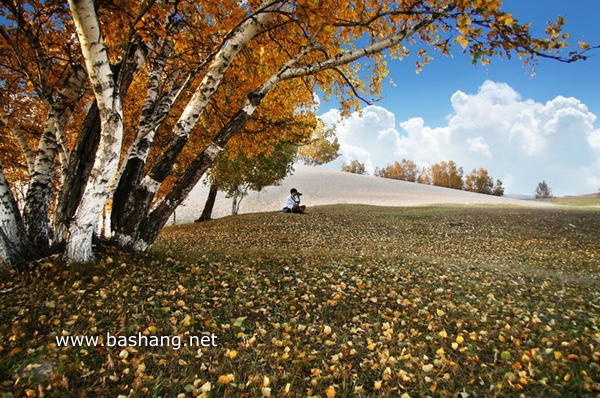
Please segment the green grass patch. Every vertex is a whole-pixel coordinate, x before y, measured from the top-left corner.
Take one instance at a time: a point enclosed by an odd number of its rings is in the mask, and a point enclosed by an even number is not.
[[[540,201],[552,203],[566,206],[583,207],[592,207],[600,208],[600,194],[589,194],[591,195],[574,196],[560,197],[556,198],[540,199],[538,200]]]
[[[312,208],[308,215],[294,215],[277,212],[243,215],[164,229],[151,255],[135,255],[103,247],[98,265],[84,269],[70,269],[55,258],[31,265],[31,270],[4,273],[0,289],[14,289],[0,296],[0,363],[1,389],[9,395],[92,396],[321,397],[524,396],[593,397],[600,393],[600,305],[599,212],[585,209],[445,206],[402,208],[341,205]],[[144,346],[57,346],[56,336],[108,336],[180,337],[181,346],[156,347]],[[41,360],[53,370],[48,377],[34,377],[24,374],[23,367]],[[182,346],[194,336],[216,337],[217,346]]]

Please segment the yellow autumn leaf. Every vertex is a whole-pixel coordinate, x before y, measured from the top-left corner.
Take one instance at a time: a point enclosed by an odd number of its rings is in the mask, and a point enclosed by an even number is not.
[[[376,390],[380,390],[382,386],[382,381],[380,380],[374,382],[374,389]]]
[[[527,385],[528,384],[528,380],[526,378],[522,377],[519,380],[519,384],[523,385]]]
[[[498,18],[498,20],[499,22],[509,26],[514,24],[515,23],[514,19],[511,14],[505,14]]]
[[[234,381],[235,379],[234,375],[232,374],[228,374],[226,375],[220,375],[217,381],[220,384],[224,384],[222,385],[228,384]]]
[[[327,398],[334,398],[336,394],[335,387],[330,385],[325,391],[325,394]]]
[[[457,42],[464,48],[462,49],[466,49],[469,43],[467,39],[463,36],[459,36],[456,38],[456,42]]]
[[[427,364],[422,366],[422,370],[425,372],[430,372],[434,369],[434,365],[430,364]]]
[[[206,382],[200,387],[200,391],[204,393],[209,392],[212,388],[212,386],[210,382]]]

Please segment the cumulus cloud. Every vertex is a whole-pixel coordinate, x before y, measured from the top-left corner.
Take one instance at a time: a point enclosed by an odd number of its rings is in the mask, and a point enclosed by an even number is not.
[[[579,194],[596,192],[600,184],[600,129],[595,128],[596,116],[578,99],[559,96],[544,103],[523,99],[509,84],[486,81],[481,85],[476,93],[455,92],[450,99],[453,111],[447,118],[447,125],[440,127],[428,127],[425,120],[417,115],[407,120],[397,122],[393,111],[377,106],[369,106],[349,117],[341,118],[337,110],[331,110],[321,116],[328,125],[337,124],[337,134],[341,145],[342,161],[359,160],[371,174],[374,169],[404,158],[412,159],[421,167],[445,160],[453,160],[468,173],[472,168],[485,167],[494,178],[502,179],[507,193],[532,194],[539,181],[546,180],[556,195]]]
[[[380,166],[377,154],[386,152],[386,148],[392,152],[385,156],[393,155],[400,134],[395,128],[395,117],[393,113],[381,107],[371,106],[342,119],[337,109],[333,109],[320,116],[327,125],[336,125],[336,134],[340,143],[340,150],[344,161],[357,160],[365,165],[367,172],[372,173],[375,167]]]
[[[467,140],[468,146],[470,151],[474,153],[479,153],[483,154],[486,158],[492,158],[492,155],[489,146],[485,141],[484,137],[479,136],[474,138],[468,138]]]

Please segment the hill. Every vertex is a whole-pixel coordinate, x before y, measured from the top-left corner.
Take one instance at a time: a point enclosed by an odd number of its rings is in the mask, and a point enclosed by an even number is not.
[[[545,205],[534,201],[480,194],[428,185],[322,169],[303,165],[295,165],[295,172],[284,180],[280,186],[270,186],[259,192],[252,192],[241,202],[240,213],[266,212],[281,209],[290,189],[295,187],[304,194],[302,198],[303,203],[310,207],[314,206],[336,204],[359,204],[383,206],[415,206],[441,204],[482,204],[532,206],[541,206]],[[176,212],[176,223],[187,223],[197,219],[201,213],[208,193],[208,188],[200,183],[191,193],[189,197]],[[231,199],[226,198],[220,191],[213,215],[213,219],[231,214]]]

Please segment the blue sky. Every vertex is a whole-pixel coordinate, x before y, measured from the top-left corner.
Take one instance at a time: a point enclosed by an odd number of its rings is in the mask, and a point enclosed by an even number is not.
[[[586,61],[570,64],[541,59],[535,69],[535,74],[516,57],[510,60],[493,59],[490,65],[472,67],[469,57],[457,45],[452,57],[436,56],[419,74],[415,73],[413,57],[400,62],[390,62],[390,76],[395,84],[384,87],[383,99],[363,109],[363,118],[356,115],[340,120],[334,104],[321,104],[321,115],[328,124],[337,123],[338,137],[342,145],[342,157],[324,168],[339,169],[342,162],[354,159],[364,162],[369,171],[405,157],[425,166],[444,160],[454,160],[467,174],[475,167],[485,167],[494,178],[503,180],[506,193],[533,194],[538,182],[545,180],[556,196],[592,193],[600,190],[600,97],[600,50]],[[600,44],[600,32],[594,19],[600,14],[600,2],[593,0],[505,0],[503,10],[512,13],[521,23],[531,22],[535,33],[542,35],[548,21],[555,21],[557,16],[566,17],[565,31],[571,33],[570,44],[576,50],[580,40],[595,45]]]

